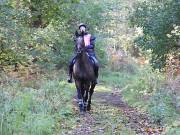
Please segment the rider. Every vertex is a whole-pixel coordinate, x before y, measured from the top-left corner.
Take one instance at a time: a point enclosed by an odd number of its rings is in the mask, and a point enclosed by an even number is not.
[[[92,59],[94,63],[94,70],[96,78],[95,83],[97,83],[98,73],[99,66],[98,61],[97,59],[94,51],[95,47],[95,41],[96,37],[93,36],[86,31],[87,26],[85,24],[81,23],[79,26],[79,31],[80,31],[79,35],[83,36],[85,45],[86,47],[87,52],[91,60]],[[72,83],[72,78],[73,66],[75,62],[76,56],[77,56],[75,53],[75,55],[72,59],[69,64],[69,75],[68,82],[71,83]]]

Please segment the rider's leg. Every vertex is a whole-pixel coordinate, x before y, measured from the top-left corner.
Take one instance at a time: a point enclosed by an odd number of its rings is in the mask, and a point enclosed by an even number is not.
[[[99,67],[99,63],[96,57],[92,57],[94,61],[94,64],[95,74],[98,79],[98,73]]]
[[[72,83],[72,79],[73,65],[74,65],[76,56],[75,56],[70,60],[69,65],[69,71],[68,80],[66,80],[70,83]]]
[[[98,74],[99,68],[99,63],[94,53],[93,56],[91,53],[90,56],[93,60],[94,62],[94,70],[96,78],[95,83],[97,83]]]

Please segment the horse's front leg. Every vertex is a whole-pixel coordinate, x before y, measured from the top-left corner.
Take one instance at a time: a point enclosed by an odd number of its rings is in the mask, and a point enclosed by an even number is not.
[[[77,91],[78,103],[80,111],[81,116],[83,113],[84,115],[84,105],[83,98],[81,92],[82,90],[81,89],[77,89]]]
[[[84,87],[85,89],[84,102],[84,110],[86,113],[88,103],[87,103],[89,92],[90,83],[89,85],[88,83],[84,85],[86,86]]]
[[[78,106],[79,104],[80,114],[83,115],[84,113],[84,108],[83,97],[81,83],[79,81],[75,81],[76,86],[77,90]]]
[[[92,83],[91,86],[89,93],[89,97],[88,101],[87,110],[90,111],[91,109],[91,98],[94,91],[94,89],[96,85],[95,83]]]

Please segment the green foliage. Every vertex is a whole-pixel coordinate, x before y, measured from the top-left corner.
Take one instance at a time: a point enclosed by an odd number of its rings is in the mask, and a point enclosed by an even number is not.
[[[139,68],[138,72],[135,75],[131,76],[132,80],[125,86],[124,87],[122,92],[124,96],[124,98],[129,104],[133,106],[137,106],[141,108],[145,108],[149,105],[148,104],[144,98],[149,96],[153,94],[151,93],[157,90],[156,89],[160,88],[164,79],[163,75],[162,75],[158,72],[153,72],[151,68],[147,66],[148,67],[143,67]]]
[[[180,6],[180,2],[177,0],[166,0],[168,1],[163,0],[163,1],[156,0],[150,1],[152,0],[147,0],[137,4],[133,13],[131,17],[131,25],[135,27],[139,27],[143,30],[143,34],[135,40],[136,44],[145,50],[151,50],[152,54],[151,63],[152,64],[154,68],[159,68],[159,69],[165,66],[166,59],[168,54],[172,53],[177,55],[178,50],[176,49],[180,47],[178,44],[179,40],[179,32],[175,29],[179,28],[180,23],[180,12],[179,8]],[[172,31],[176,31],[174,35],[174,32]]]
[[[171,125],[173,126],[169,126],[168,129],[167,133],[165,134],[170,135],[176,135],[180,134],[180,126],[179,119],[178,119]]]
[[[113,86],[114,89],[117,90],[121,91],[123,98],[128,104],[129,105],[133,107],[137,107],[140,110],[148,112],[149,115],[152,121],[152,123],[156,123],[157,125],[166,127],[169,134],[179,132],[179,125],[173,126],[174,124],[178,122],[176,120],[179,116],[178,111],[177,113],[175,107],[173,104],[173,100],[172,95],[169,88],[166,86],[164,86],[165,78],[163,74],[158,71],[153,70],[150,66],[138,67],[137,69],[139,70],[136,70],[135,74],[129,74],[128,71],[119,72],[115,72],[105,71],[102,72],[101,81],[108,85],[106,86]]]
[[[19,10],[14,9],[11,5],[7,4],[8,2],[2,5],[0,3],[0,13],[1,11],[0,18],[1,16],[0,23],[0,64],[3,65],[11,65],[17,63],[21,63],[19,62],[26,60],[24,59],[26,55],[25,52],[25,45],[24,41],[28,38],[25,37],[26,34],[27,36],[26,29],[23,29],[23,27],[21,21],[27,19],[28,17],[28,11],[25,9],[17,9]]]
[[[18,1],[8,0],[4,3],[0,3],[0,18],[1,16],[0,23],[0,61],[1,65],[28,64],[32,62],[38,62],[42,67],[52,68],[56,67],[60,68],[65,66],[68,62],[73,53],[74,44],[73,41],[73,37],[74,33],[77,28],[78,24],[81,22],[87,23],[89,25],[90,31],[93,34],[98,32],[97,29],[100,29],[103,23],[101,20],[102,16],[101,14],[103,11],[101,4],[98,2],[89,1],[79,2],[79,0],[63,1],[41,0],[23,1]],[[104,63],[104,52],[101,46],[97,46],[97,52],[100,53],[100,58]]]
[[[120,91],[125,102],[127,102],[130,106],[134,107],[143,112],[146,112],[153,124],[165,127],[166,130],[166,134],[175,134],[179,133],[179,114],[176,110],[174,104],[173,106],[173,101],[172,96],[170,90],[167,86],[164,86],[164,83],[165,79],[163,74],[158,71],[153,70],[150,66],[145,66],[139,67],[136,65],[138,67],[135,73],[136,74],[130,74],[126,69],[122,72],[115,72],[108,70],[104,70],[101,74],[100,80],[105,84],[108,84],[105,89],[112,89],[108,87],[114,87],[112,88],[115,92],[119,90]]]
[[[132,3],[125,1],[121,2],[116,0],[105,1],[79,0],[16,0],[8,0],[5,2],[0,2],[0,65],[13,65],[17,63],[22,63],[36,62],[43,67],[52,68],[56,67],[60,68],[66,65],[73,51],[73,36],[78,24],[81,22],[88,24],[89,31],[97,37],[96,51],[102,65],[106,64],[105,45],[119,49],[125,48],[127,50],[131,46],[134,36],[127,27],[127,5]],[[59,75],[59,79],[55,78],[44,78],[38,81],[29,80],[23,85],[17,80],[4,80],[9,83],[5,85],[3,78],[0,82],[4,84],[0,86],[0,134],[4,135],[19,134],[36,135],[65,134],[76,126],[74,110],[72,108],[72,98],[74,94],[74,87],[64,82],[64,73]],[[100,77],[100,83],[104,85],[97,88],[97,90],[109,93],[112,89],[121,91],[125,101],[130,105],[149,112],[153,121],[164,126],[168,124],[168,134],[174,134],[179,132],[179,127],[175,119],[178,117],[172,104],[171,96],[165,89],[161,88],[164,77],[161,73],[154,71],[149,67],[141,67],[134,63],[128,62],[116,64],[113,71],[108,68],[101,70]],[[179,24],[180,4],[178,0],[169,0],[165,1],[153,0],[144,1],[136,5],[135,10],[131,18],[131,25],[143,29],[143,35],[136,39],[136,43],[145,50],[149,50],[152,55],[152,63],[154,67],[161,68],[164,64],[168,53],[177,53],[176,48],[180,33]],[[105,125],[107,134],[111,134],[113,130],[120,134],[134,134],[121,123],[127,121],[122,115],[119,109],[106,104],[105,105],[99,104],[99,99],[95,99],[94,106],[93,115],[100,124]],[[94,125],[94,128],[99,130],[99,124]]]
[[[108,69],[104,69],[100,72],[100,76],[99,78],[102,83],[107,84],[108,87],[108,85],[112,85],[112,86],[121,88],[126,86],[126,84],[128,84],[132,79],[126,71],[126,73],[120,72],[113,72]]]
[[[22,87],[21,83],[15,82],[8,82],[12,84],[9,85],[0,86],[0,123],[1,121],[0,133],[1,135],[20,134],[25,134],[29,135],[34,134],[43,135],[47,135],[55,133],[59,133],[64,128],[60,125],[68,123],[64,120],[68,119],[74,122],[71,119],[74,114],[73,113],[71,103],[72,97],[74,93],[74,87],[66,83],[60,79],[49,80],[45,78],[39,82],[44,84],[38,89],[34,89],[31,87]]]
[[[158,123],[160,125],[165,125],[167,123],[172,123],[176,118],[176,111],[174,107],[175,106],[172,106],[173,103],[171,94],[168,93],[167,88],[161,88],[161,89],[156,91],[152,96],[149,103],[149,110],[148,110],[152,118],[153,122]]]

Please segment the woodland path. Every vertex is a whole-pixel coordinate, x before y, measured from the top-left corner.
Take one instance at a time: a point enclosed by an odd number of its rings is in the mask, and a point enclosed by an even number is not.
[[[95,89],[95,92],[93,96],[92,105],[92,110],[83,117],[79,117],[77,120],[76,124],[76,128],[68,133],[70,135],[131,135],[135,134],[142,135],[160,135],[162,131],[162,128],[160,128],[156,125],[153,125],[153,124],[148,116],[145,112],[141,112],[136,109],[129,106],[124,102],[122,96],[120,92],[116,90],[109,90],[109,88],[105,88],[104,86],[100,86]],[[75,96],[73,100],[74,108],[78,116],[78,109],[76,101],[76,100]]]

